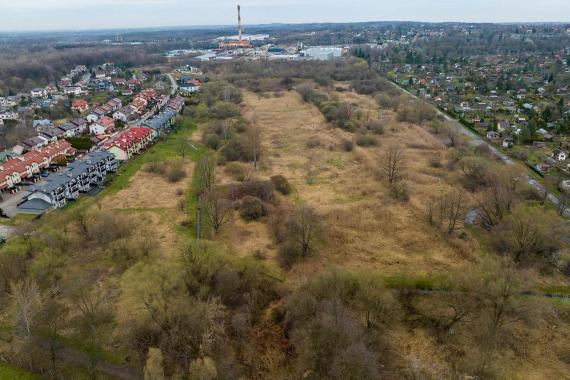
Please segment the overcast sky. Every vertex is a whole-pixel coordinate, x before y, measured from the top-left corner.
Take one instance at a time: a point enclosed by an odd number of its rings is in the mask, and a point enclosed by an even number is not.
[[[323,22],[382,21],[459,21],[486,22],[516,22],[520,21],[539,22],[549,21],[570,22],[570,0],[364,0],[241,0],[244,24]],[[215,25],[235,23],[235,12],[236,0],[0,0],[0,30],[6,31],[37,30],[64,30],[170,26]]]

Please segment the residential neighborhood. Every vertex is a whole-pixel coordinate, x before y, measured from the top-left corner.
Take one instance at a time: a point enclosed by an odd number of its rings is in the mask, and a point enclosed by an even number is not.
[[[173,129],[176,116],[181,113],[185,100],[180,96],[160,95],[155,89],[147,88],[137,93],[128,104],[124,105],[121,99],[113,98],[95,107],[91,107],[85,99],[71,98],[71,108],[78,115],[56,126],[50,119],[34,120],[33,126],[37,134],[20,141],[14,146],[1,153],[3,161],[0,165],[0,186],[5,202],[0,203],[1,209],[6,202],[13,205],[15,196],[17,201],[15,213],[42,213],[50,209],[59,208],[78,197],[82,193],[88,193],[102,185],[108,173],[116,171],[119,163],[125,161],[142,152],[157,139]],[[71,145],[76,141],[88,141],[90,148],[81,152]],[[61,78],[64,84],[85,71],[82,65],[72,71],[71,77]],[[49,92],[35,89],[31,95],[35,97],[45,96]],[[5,115],[6,120],[17,119],[17,115]],[[98,72],[99,80],[103,72]],[[24,190],[25,195],[20,194]]]
[[[566,49],[550,55],[536,56],[524,59],[510,56],[491,56],[467,60],[448,65],[430,63],[414,64],[399,64],[386,67],[392,80],[415,95],[431,102],[444,112],[460,121],[467,127],[484,137],[506,153],[525,162],[543,176],[554,174],[559,170],[570,175],[570,161],[566,160],[570,149],[570,67],[564,58],[570,52]]]

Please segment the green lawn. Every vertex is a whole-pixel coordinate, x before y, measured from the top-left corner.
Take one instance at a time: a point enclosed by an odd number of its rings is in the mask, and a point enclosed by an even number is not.
[[[40,377],[31,373],[13,367],[8,364],[0,362],[0,380],[37,380],[41,379]]]
[[[99,92],[101,93],[97,93],[94,95],[89,97],[88,100],[90,104],[101,103],[105,103],[110,99],[110,95],[108,93],[104,92]]]
[[[189,118],[183,118],[175,130],[166,137],[166,141],[159,141],[154,145],[140,155],[134,157],[121,165],[116,173],[108,176],[105,189],[99,193],[96,197],[84,196],[73,202],[67,204],[62,210],[86,206],[93,203],[97,199],[115,193],[128,186],[130,180],[142,167],[146,163],[154,161],[161,161],[177,159],[181,158],[177,148],[180,140],[188,140],[197,128],[196,123]],[[201,145],[195,144],[195,149],[189,149],[185,158],[195,161],[204,151]]]

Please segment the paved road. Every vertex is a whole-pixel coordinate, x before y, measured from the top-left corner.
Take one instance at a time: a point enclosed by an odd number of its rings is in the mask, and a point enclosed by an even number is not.
[[[508,156],[500,151],[494,146],[472,131],[468,129],[455,119],[437,109],[435,110],[446,119],[449,125],[453,126],[456,130],[470,139],[470,144],[474,146],[479,146],[486,145],[493,153],[497,157],[506,164],[510,165],[514,163]],[[536,189],[539,193],[543,194],[547,193],[547,198],[555,207],[559,207],[560,201],[554,194],[548,193],[547,189],[541,184],[528,175],[525,175],[525,179],[527,183]],[[418,97],[407,90],[390,81],[393,86],[406,93],[416,100],[420,100]],[[564,211],[563,216],[570,219],[570,208]]]
[[[178,88],[178,86],[175,80],[172,75],[173,74],[167,74],[168,78],[169,77],[171,84],[171,95],[175,95]]]
[[[10,218],[14,217],[17,213],[17,206],[26,196],[30,194],[30,192],[26,190],[22,189],[22,190],[15,194],[7,195],[7,199],[0,203],[0,207],[6,214]]]

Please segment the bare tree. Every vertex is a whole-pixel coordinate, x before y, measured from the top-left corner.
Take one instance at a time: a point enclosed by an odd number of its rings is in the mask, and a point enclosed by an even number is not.
[[[257,170],[259,158],[261,155],[262,146],[261,145],[261,131],[257,123],[257,118],[255,114],[252,119],[252,124],[247,128],[246,133],[247,139],[251,152],[251,156],[253,160],[254,165],[254,169]]]
[[[436,206],[436,202],[432,199],[428,199],[424,206],[425,207],[424,212],[425,217],[427,222],[431,225],[435,224],[434,223],[434,214]]]
[[[451,147],[455,147],[457,144],[459,139],[459,135],[456,131],[451,128],[449,128],[447,132],[447,137],[449,138],[450,144]]]
[[[515,194],[512,188],[511,179],[495,177],[489,180],[489,187],[485,193],[477,199],[477,212],[485,228],[489,229],[495,226],[510,212],[515,200]]]
[[[211,190],[202,197],[203,206],[209,223],[212,228],[215,235],[217,235],[223,226],[230,220],[232,213],[231,203],[229,200],[222,198],[219,191]]]
[[[211,156],[207,154],[203,154],[198,161],[197,168],[200,180],[200,188],[201,192],[210,192],[215,184],[215,164]]]
[[[42,334],[47,340],[49,348],[51,367],[51,377],[56,378],[58,377],[57,362],[57,352],[60,347],[60,339],[63,332],[66,328],[68,322],[67,317],[69,310],[67,306],[62,303],[57,299],[58,289],[54,289],[51,293],[51,297],[46,297],[45,301],[40,313],[39,319],[40,327],[42,330]]]
[[[403,152],[400,147],[396,146],[391,146],[385,154],[382,160],[381,165],[381,170],[384,177],[388,180],[389,184],[399,181],[401,178],[401,174],[403,167]]]
[[[564,216],[567,211],[569,207],[570,203],[570,198],[567,194],[562,194],[558,199],[558,204],[556,208],[557,214],[560,216]]]
[[[293,239],[299,244],[302,257],[308,256],[314,248],[316,242],[319,236],[321,228],[319,218],[314,209],[304,203],[299,203],[295,208],[293,219]]]
[[[463,192],[457,189],[449,192],[441,197],[439,202],[440,210],[440,221],[445,226],[447,233],[451,235],[463,222],[465,210]]]
[[[522,259],[522,257],[530,255],[533,251],[538,250],[542,243],[543,236],[539,227],[538,221],[526,214],[517,214],[516,217],[511,218],[506,237],[510,244],[512,250],[514,260],[518,262]]]
[[[43,303],[43,296],[36,282],[32,280],[19,280],[10,284],[11,298],[15,309],[16,325],[21,328],[20,334],[28,337],[32,337],[32,330],[35,325],[36,319]]]
[[[72,304],[75,309],[74,311],[77,315],[76,321],[77,327],[81,334],[85,343],[86,350],[89,360],[89,372],[92,379],[97,379],[97,374],[96,368],[101,358],[102,330],[110,321],[110,314],[107,308],[108,302],[107,296],[98,289],[94,290],[93,287],[94,282],[99,280],[97,272],[89,272],[72,285],[74,287],[69,290]]]
[[[465,177],[465,183],[466,187],[470,190],[475,190],[478,186],[487,185],[489,174],[488,161],[480,157],[465,157],[459,162],[459,166],[463,173]]]
[[[181,138],[176,141],[176,149],[177,153],[181,156],[183,160],[185,159],[191,147],[187,140],[185,138]]]

